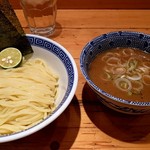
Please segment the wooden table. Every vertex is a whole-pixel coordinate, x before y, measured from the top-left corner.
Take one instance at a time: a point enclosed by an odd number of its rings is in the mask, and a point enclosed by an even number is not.
[[[43,129],[29,136],[22,139],[7,143],[0,144],[0,150],[58,150],[56,149],[65,150],[83,150],[81,149],[90,150],[150,150],[150,115],[132,116],[127,115],[118,113],[111,110],[107,108],[102,104],[98,101],[96,96],[91,90],[85,81],[81,73],[80,69],[79,60],[80,54],[82,49],[88,41],[99,35],[112,31],[125,30],[138,31],[146,33],[150,33],[150,10],[58,10],[56,31],[54,35],[50,38],[56,41],[61,44],[71,53],[75,60],[78,68],[79,74],[79,81],[77,89],[74,97],[71,103],[61,116],[52,123]],[[30,33],[25,20],[23,14],[21,10],[16,10],[17,15],[26,33]]]

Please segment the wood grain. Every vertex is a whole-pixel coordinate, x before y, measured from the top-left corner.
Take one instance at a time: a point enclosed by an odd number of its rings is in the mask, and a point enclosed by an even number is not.
[[[63,10],[58,10],[56,30],[54,35],[49,38],[56,41],[65,47],[71,54],[74,58],[78,68],[79,76],[78,86],[76,92],[72,101],[68,108],[51,124],[36,133],[22,139],[11,142],[0,144],[0,150],[150,150],[150,115],[144,115],[136,116],[121,114],[109,109],[102,104],[85,81],[80,70],[79,60],[81,51],[87,42],[99,35],[113,31],[123,30],[127,30],[147,33],[150,34],[150,10],[73,10]],[[17,15],[25,32],[30,33],[25,19],[21,10],[16,10]]]
[[[57,1],[58,9],[149,9],[150,7],[150,1],[148,0],[59,0]],[[10,0],[11,3],[15,9],[21,8],[20,5],[20,0]]]

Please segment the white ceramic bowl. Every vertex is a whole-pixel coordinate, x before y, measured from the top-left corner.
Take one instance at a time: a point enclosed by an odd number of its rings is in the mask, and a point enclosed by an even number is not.
[[[9,135],[4,136],[0,136],[0,143],[5,142],[11,141],[22,138],[36,132],[41,129],[43,128],[55,120],[59,115],[63,113],[63,112],[67,107],[70,103],[75,93],[78,81],[78,73],[75,61],[74,60],[70,53],[62,46],[56,42],[47,38],[42,37],[37,35],[27,34],[27,36],[30,42],[34,52],[32,57],[36,57],[41,58],[46,61],[51,68],[59,75],[59,94],[57,99],[56,100],[56,108],[52,114],[48,116],[48,117],[38,124],[24,131],[23,131]]]

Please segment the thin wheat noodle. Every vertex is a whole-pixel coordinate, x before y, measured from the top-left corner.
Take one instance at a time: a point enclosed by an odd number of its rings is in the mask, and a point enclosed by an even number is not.
[[[10,134],[24,130],[38,123],[48,116],[48,115],[52,113],[55,108],[55,100],[57,96],[58,90],[58,77],[47,65],[42,59],[32,59],[22,63],[24,64],[20,67],[11,69],[0,69],[0,125],[0,135],[9,134]]]

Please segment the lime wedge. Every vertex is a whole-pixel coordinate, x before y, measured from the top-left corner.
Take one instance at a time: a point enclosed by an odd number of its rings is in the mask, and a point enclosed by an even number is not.
[[[22,54],[17,48],[9,47],[10,48],[6,48],[0,52],[0,65],[1,67],[6,69],[11,68],[17,67],[19,64],[20,66],[20,64],[22,60]]]

